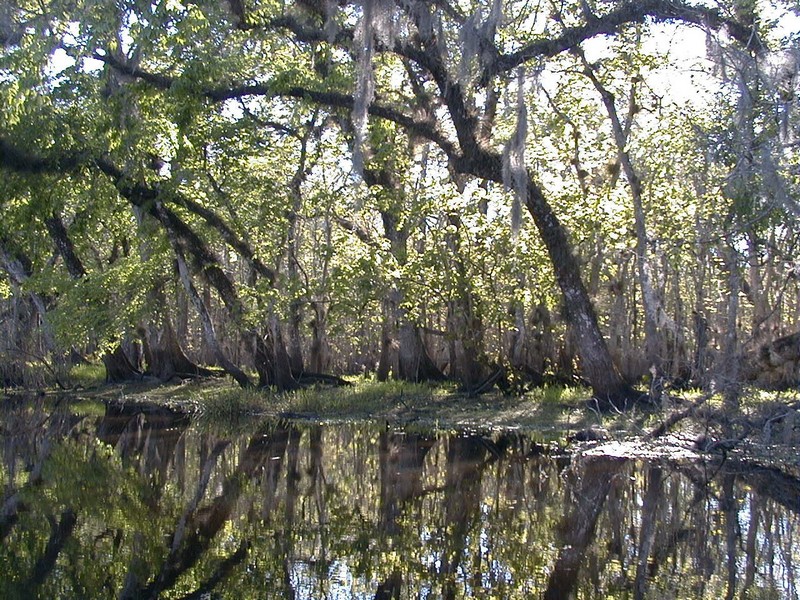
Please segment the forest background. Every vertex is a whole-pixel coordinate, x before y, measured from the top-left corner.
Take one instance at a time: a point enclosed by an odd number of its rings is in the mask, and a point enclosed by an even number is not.
[[[786,1],[447,1],[390,0],[274,2],[12,0],[0,7],[0,368],[5,386],[64,382],[70,366],[89,357],[102,358],[108,381],[209,375],[215,365],[242,385],[292,389],[308,381],[338,381],[330,373],[419,381],[453,379],[472,392],[494,383],[521,387],[552,381],[587,383],[600,404],[624,402],[667,384],[726,391],[731,399],[745,379],[770,387],[790,387],[798,381],[800,299],[797,220],[800,215],[799,3]]]

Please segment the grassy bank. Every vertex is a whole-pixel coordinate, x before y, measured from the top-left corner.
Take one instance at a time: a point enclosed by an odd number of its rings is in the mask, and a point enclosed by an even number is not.
[[[532,432],[544,439],[563,440],[570,434],[601,425],[616,439],[646,437],[662,423],[670,421],[671,415],[687,414],[664,429],[673,442],[690,448],[701,435],[713,441],[710,447],[721,448],[720,444],[734,442],[737,447],[766,452],[772,457],[780,449],[795,449],[800,443],[800,395],[797,391],[771,392],[749,388],[742,390],[739,407],[733,414],[725,409],[719,396],[704,397],[700,392],[688,392],[665,399],[660,406],[620,413],[600,414],[587,408],[590,391],[585,388],[553,386],[535,389],[519,397],[493,393],[475,397],[460,393],[453,384],[425,385],[396,382],[383,383],[364,378],[352,380],[353,385],[345,387],[314,387],[290,393],[277,393],[270,390],[242,389],[228,380],[205,379],[170,385],[147,383],[102,385],[87,372],[83,374],[86,385],[68,393],[52,392],[84,407],[81,412],[102,409],[100,402],[119,401],[132,403],[143,402],[176,408],[193,414],[206,426],[227,431],[250,428],[259,419],[273,418],[332,423],[367,422],[434,429],[514,429]]]
[[[234,424],[242,419],[265,418],[285,418],[327,422],[371,421],[439,428],[513,428],[564,433],[601,423],[600,416],[585,409],[585,402],[591,394],[586,388],[553,386],[534,390],[520,397],[503,395],[498,393],[470,396],[460,393],[454,384],[429,385],[400,382],[378,382],[372,379],[352,379],[353,386],[343,387],[318,386],[289,393],[277,393],[270,390],[242,389],[228,380],[203,379],[177,384],[132,383],[121,385],[103,385],[91,372],[80,373],[81,387],[67,394],[77,399],[102,401],[146,402],[187,410],[203,421]]]

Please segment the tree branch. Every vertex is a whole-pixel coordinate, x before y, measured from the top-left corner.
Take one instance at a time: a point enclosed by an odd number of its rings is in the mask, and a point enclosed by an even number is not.
[[[598,35],[614,35],[625,25],[635,23],[643,23],[650,19],[659,22],[679,21],[718,30],[725,28],[730,35],[745,47],[760,46],[760,42],[752,29],[723,16],[717,9],[671,0],[630,0],[621,3],[617,8],[600,17],[591,18],[583,25],[567,28],[557,37],[536,40],[509,54],[498,54],[495,59],[488,64],[481,77],[481,83],[485,84],[498,74],[511,71],[516,67],[534,58],[541,57],[552,57]]]
[[[161,220],[152,205],[158,198],[183,207],[200,217],[220,234],[224,241],[252,265],[254,270],[271,283],[275,282],[276,274],[259,260],[252,249],[213,211],[175,191],[166,193],[153,186],[130,180],[121,169],[105,157],[87,158],[79,152],[68,152],[56,157],[44,157],[23,151],[0,136],[0,168],[24,174],[40,174],[44,173],[65,174],[77,171],[86,166],[94,166],[111,179],[120,194],[135,206],[145,209],[153,216]],[[209,251],[199,251],[206,246],[191,229],[171,211],[166,211],[171,223],[162,223],[176,228],[183,243],[195,260],[198,268],[206,272],[210,277],[214,277],[214,272],[208,272],[218,261]],[[227,298],[231,298],[232,285],[227,285],[217,276],[215,287],[223,286],[217,289]]]
[[[370,233],[356,223],[338,215],[334,214],[332,218],[342,228],[352,233],[364,244],[374,248],[380,249],[381,247],[377,240],[376,241]]]
[[[352,94],[330,91],[316,90],[300,86],[295,86],[284,89],[272,89],[268,84],[256,83],[227,86],[208,87],[201,91],[201,95],[213,101],[218,102],[250,96],[258,96],[272,98],[280,97],[307,100],[321,105],[338,108],[352,109],[354,102]],[[369,114],[394,122],[408,130],[435,143],[449,156],[457,155],[455,146],[438,128],[436,122],[430,119],[417,119],[393,107],[374,101],[369,107]],[[170,90],[177,79],[168,76],[149,72],[106,55],[94,56],[122,73],[146,82],[159,89]]]

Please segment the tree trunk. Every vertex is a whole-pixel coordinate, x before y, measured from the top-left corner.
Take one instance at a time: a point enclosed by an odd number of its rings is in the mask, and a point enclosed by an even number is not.
[[[164,382],[168,382],[175,377],[181,378],[190,377],[206,377],[215,375],[215,372],[197,365],[186,356],[173,326],[165,304],[161,304],[160,325],[151,324],[138,330],[143,344],[148,374]]]
[[[542,302],[532,308],[528,321],[528,327],[531,342],[529,347],[526,366],[534,372],[543,375],[548,369],[553,367],[554,359],[553,326],[550,311],[545,303]]]
[[[693,322],[695,341],[695,350],[692,362],[692,382],[696,385],[704,386],[708,360],[709,328],[708,321],[702,312],[693,311]]]
[[[402,380],[414,382],[433,381],[443,380],[444,376],[430,358],[424,345],[418,327],[406,319],[402,319],[398,328],[399,362],[397,377]]]
[[[259,378],[258,387],[273,387],[279,390],[291,390],[298,387],[297,381],[292,371],[291,361],[284,342],[279,322],[276,316],[271,316],[265,332],[262,336],[255,335],[255,365]]]
[[[120,383],[141,379],[142,373],[136,369],[123,351],[121,345],[116,345],[113,350],[104,354],[102,359],[106,372],[106,383]]]
[[[727,300],[721,357],[720,362],[716,367],[717,388],[722,393],[724,401],[724,409],[729,415],[733,415],[739,408],[740,386],[740,359],[738,355],[738,328],[737,324],[739,313],[740,276],[738,270],[737,252],[731,240],[727,239],[722,241],[724,245],[721,251],[727,272]]]
[[[392,300],[387,298],[383,303],[383,319],[381,327],[381,331],[380,352],[376,375],[377,380],[381,382],[388,381],[391,372],[396,370],[396,350],[395,346],[396,330],[396,308]]]
[[[626,407],[627,403],[640,397],[622,377],[612,360],[605,341],[599,328],[595,312],[580,276],[580,268],[572,252],[565,230],[540,191],[532,182],[529,182],[527,207],[531,214],[548,251],[561,290],[564,296],[566,319],[573,330],[581,363],[580,367],[582,376],[588,381],[592,388],[594,402],[602,409]]]
[[[14,252],[8,248],[4,239],[0,238],[0,264],[7,273],[12,284],[21,288],[31,275],[30,266],[30,260],[25,256]],[[38,293],[31,290],[28,295],[39,316],[39,325],[45,350],[42,354],[49,353],[56,357],[57,353],[55,338],[49,321],[45,299]],[[31,338],[29,332],[25,332],[25,338]],[[21,345],[17,349],[23,349]]]
[[[327,305],[325,301],[318,300],[313,303],[315,316],[311,323],[312,335],[312,341],[309,354],[309,362],[311,371],[315,373],[320,373],[327,372],[330,367],[331,359],[331,352],[327,334]]]
[[[61,256],[70,275],[74,279],[79,279],[86,274],[85,268],[75,253],[72,241],[69,237],[65,226],[59,214],[54,210],[49,218],[45,218],[45,223],[59,255]]]
[[[658,326],[659,313],[662,309],[654,288],[652,278],[652,264],[650,260],[647,245],[647,234],[643,201],[642,184],[627,150],[628,135],[636,104],[635,96],[636,84],[632,83],[627,122],[623,125],[617,111],[614,95],[605,88],[597,78],[593,69],[580,49],[575,49],[584,66],[584,72],[599,92],[611,122],[613,136],[617,150],[617,158],[627,179],[633,205],[636,246],[637,272],[642,295],[642,304],[644,315],[645,353],[649,368],[655,371],[654,376],[659,379],[662,375],[662,342]]]
[[[381,361],[378,371],[378,379],[386,375],[394,344],[397,343],[398,368],[394,374],[397,379],[416,382],[445,379],[443,375],[430,358],[424,345],[417,324],[409,320],[406,311],[400,308],[403,301],[402,293],[397,288],[391,288],[385,301],[389,326],[384,330],[388,333],[393,330],[392,324],[396,322],[396,339],[385,338],[382,342]],[[402,227],[398,225],[405,198],[403,187],[397,176],[386,168],[378,169],[365,168],[364,179],[367,184],[381,187],[392,196],[394,201],[392,205],[380,211],[384,229],[384,236],[390,243],[391,253],[398,265],[405,265],[407,261],[407,246],[409,235],[408,224]]]
[[[747,247],[748,277],[747,281],[746,294],[753,307],[751,324],[753,341],[758,343],[764,340],[768,332],[767,322],[769,315],[769,311],[767,294],[769,289],[768,279],[762,271],[759,250],[758,237],[756,232],[750,227],[746,233]]]
[[[484,365],[480,363],[483,352],[483,326],[477,299],[471,283],[467,265],[463,257],[460,240],[462,225],[461,219],[458,214],[452,212],[447,215],[448,231],[445,237],[453,265],[452,280],[454,299],[448,302],[447,317],[449,332],[452,338],[450,348],[451,376],[459,380],[469,391],[484,380]],[[455,178],[459,192],[464,193],[464,186],[461,180],[464,176]]]
[[[581,277],[581,271],[573,253],[566,231],[529,171],[522,165],[521,172],[513,173],[513,179],[526,185],[514,187],[526,188],[525,202],[547,251],[567,308],[566,315],[576,337],[583,375],[592,387],[595,403],[602,408],[623,407],[630,401],[640,397],[622,377],[614,364],[598,325],[596,315]],[[453,125],[459,146],[441,143],[450,160],[450,166],[455,172],[501,183],[505,182],[503,157],[482,140],[481,120],[477,118],[462,85],[451,76],[447,66],[442,40],[438,39],[430,25],[432,21],[431,8],[417,2],[415,16],[421,52],[414,58],[421,61],[436,83]],[[430,139],[441,139],[437,131]]]
[[[287,353],[289,358],[290,368],[295,375],[300,376],[305,370],[305,366],[303,356],[303,352],[301,328],[302,318],[302,301],[298,298],[294,298],[289,304],[288,335],[289,340]],[[311,371],[318,372],[316,368]]]
[[[546,249],[558,283],[564,298],[565,316],[574,333],[581,364],[581,374],[592,387],[593,403],[601,409],[624,408],[630,402],[640,399],[642,395],[631,388],[621,375],[613,361],[599,327],[594,309],[581,277],[581,271],[564,228],[531,175],[527,173],[527,185],[526,208],[531,215]],[[471,150],[453,161],[458,171],[498,182],[503,182],[502,160],[499,155],[476,145],[474,141]],[[453,93],[460,94],[457,88]]]
[[[171,219],[160,201],[156,201],[155,209],[159,218],[164,225],[171,245],[176,256],[180,278],[189,299],[198,313],[202,324],[206,340],[209,345],[218,364],[243,387],[250,387],[250,378],[225,355],[218,340],[212,320],[207,307],[194,285],[192,281],[176,231],[172,227]],[[230,310],[235,306],[240,309],[232,284],[220,269],[220,276],[224,282],[223,288],[229,291],[227,300],[231,303]]]

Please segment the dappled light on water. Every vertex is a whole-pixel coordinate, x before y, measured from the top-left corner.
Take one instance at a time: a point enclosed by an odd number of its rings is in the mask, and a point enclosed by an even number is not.
[[[704,462],[698,454],[614,442],[568,450],[518,433],[397,429],[386,426],[271,422],[253,423],[251,431],[232,434],[200,426],[164,408],[109,406],[101,416],[20,403],[3,409],[0,426],[3,444],[0,588],[1,597],[182,598],[532,598],[645,598],[798,597],[797,581],[800,576],[800,482],[794,473],[734,460]]]

